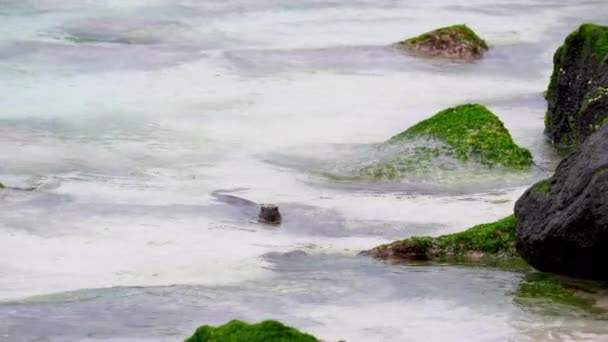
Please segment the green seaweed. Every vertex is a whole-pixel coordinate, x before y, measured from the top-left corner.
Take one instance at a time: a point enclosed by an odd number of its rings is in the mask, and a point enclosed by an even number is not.
[[[513,214],[496,222],[478,225],[464,231],[437,237],[421,236],[412,237],[374,248],[370,254],[378,256],[389,255],[396,258],[437,260],[446,261],[473,261],[492,262],[500,260],[506,261],[520,259],[515,249],[516,220]]]
[[[481,224],[473,227],[462,232],[441,236],[436,239],[438,247],[442,253],[459,254],[474,251],[492,254],[502,253],[514,255],[515,229],[516,224],[514,215],[511,215],[493,223]]]
[[[551,189],[551,179],[549,178],[536,183],[532,188],[533,193],[542,193],[546,194],[550,193]]]
[[[443,155],[451,155],[450,149],[445,146],[436,147],[426,146],[417,146],[406,152],[405,151],[387,160],[381,161],[363,167],[357,172],[361,175],[378,179],[395,179],[405,174],[416,175],[428,174],[432,169],[436,167],[432,162],[433,158]]]
[[[400,43],[411,44],[415,45],[426,42],[430,38],[434,35],[444,36],[445,35],[457,35],[461,39],[470,43],[474,45],[478,45],[484,49],[488,49],[487,43],[482,39],[472,30],[466,25],[460,24],[461,25],[456,25],[440,28],[436,30],[427,32],[415,37],[410,38]]]
[[[0,183],[0,189],[4,189],[5,187],[3,183]]]
[[[310,335],[301,332],[294,328],[286,326],[279,322],[270,320],[255,324],[249,324],[238,320],[234,320],[221,326],[216,327],[206,325],[198,328],[193,336],[185,340],[185,342],[316,342],[319,340]]]
[[[583,281],[569,280],[564,278],[542,273],[534,273],[527,276],[517,289],[515,295],[515,301],[521,304],[528,305],[539,305],[549,307],[556,304],[560,306],[564,306],[588,312],[597,312],[601,310],[594,307],[596,302],[591,294],[596,284],[590,283]]]
[[[440,112],[428,119],[391,138],[388,142],[393,143],[406,139],[427,138],[437,139],[447,144],[454,149],[454,155],[458,160],[466,161],[473,159],[484,165],[492,166],[496,165],[508,167],[521,168],[531,166],[533,162],[531,153],[527,150],[516,145],[501,120],[485,107],[478,104],[466,104],[460,106],[449,108]]]
[[[432,237],[424,236],[420,236],[418,237],[411,237],[410,240],[414,245],[416,249],[416,254],[420,254],[421,255],[426,254],[432,247],[433,249],[434,241]]]

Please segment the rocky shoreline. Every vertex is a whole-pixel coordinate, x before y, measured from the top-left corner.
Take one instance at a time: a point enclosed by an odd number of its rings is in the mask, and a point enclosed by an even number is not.
[[[524,283],[518,291],[518,296],[549,299],[564,304],[592,309],[597,301],[589,296],[580,296],[580,288],[571,286],[572,280],[579,278],[606,281],[608,274],[600,263],[608,257],[608,163],[608,92],[608,27],[591,24],[585,24],[568,36],[553,58],[555,66],[546,95],[548,110],[545,121],[547,138],[556,148],[574,151],[560,163],[553,176],[530,187],[516,203],[513,215],[496,222],[476,226],[462,232],[436,237],[416,236],[374,248],[362,254],[382,259],[415,260],[493,264],[498,260],[521,260],[546,274],[535,280]],[[595,283],[586,292],[603,292],[603,285]],[[558,274],[566,277],[556,277],[551,274]]]
[[[436,237],[416,236],[373,248],[359,254],[380,259],[407,261],[430,261],[446,263],[468,263],[494,266],[501,263],[516,263],[524,266],[527,276],[516,291],[515,300],[525,305],[537,306],[546,301],[592,313],[604,313],[608,310],[597,297],[606,291],[601,283],[576,280],[577,277],[608,281],[608,273],[600,263],[608,258],[608,132],[608,88],[608,27],[591,24],[585,24],[567,37],[554,56],[554,69],[546,95],[548,110],[545,118],[546,136],[555,148],[574,151],[561,162],[553,176],[530,187],[516,203],[514,214],[492,223],[481,224],[461,232]],[[439,146],[413,149],[413,153],[403,153],[391,161],[367,166],[360,170],[361,174],[377,178],[397,178],[436,157],[449,157],[461,163],[474,162],[490,167],[525,168],[533,165],[532,153],[516,145],[498,117],[481,104],[466,104],[445,110],[389,139],[385,144],[401,143],[419,139],[438,142]],[[417,56],[446,58],[459,61],[472,61],[482,58],[489,46],[465,25],[456,25],[435,30],[395,44],[397,48]],[[254,325],[234,321],[219,327],[202,326],[187,342],[221,341],[319,341],[313,337],[274,321],[269,321]],[[528,264],[542,272],[534,272]]]
[[[552,146],[570,153],[556,168],[554,175],[531,186],[516,202],[513,214],[495,222],[480,224],[460,232],[439,236],[413,236],[361,252],[360,256],[411,262],[425,261],[458,264],[464,263],[485,266],[512,264],[524,265],[524,279],[515,294],[515,300],[525,305],[536,305],[545,301],[575,308],[587,314],[608,314],[608,305],[603,305],[608,277],[608,270],[603,268],[602,262],[608,259],[608,124],[608,27],[594,24],[584,24],[568,36],[554,54],[554,68],[545,96],[547,103],[544,133]],[[412,145],[389,160],[372,162],[357,170],[359,175],[377,180],[397,179],[407,174],[426,172],[445,160],[457,164],[475,163],[490,169],[527,170],[535,166],[531,151],[517,145],[500,118],[482,104],[467,103],[445,109],[388,139],[381,146],[408,145],[414,141],[431,142],[428,146]],[[482,59],[489,50],[488,44],[466,25],[455,25],[437,29],[394,44],[396,48],[416,57],[441,58],[461,62],[472,62]],[[274,341],[313,342],[322,340],[276,321],[265,321],[255,324],[232,321],[220,326],[202,326],[184,342]],[[260,222],[279,224],[282,219],[276,206],[263,206]]]

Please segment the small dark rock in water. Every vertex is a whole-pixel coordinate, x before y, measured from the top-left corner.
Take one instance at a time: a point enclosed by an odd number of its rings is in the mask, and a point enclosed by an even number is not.
[[[281,223],[281,215],[277,206],[273,204],[263,204],[260,209],[260,212],[258,218],[258,222],[269,224],[275,224],[277,225]]]
[[[454,60],[471,61],[482,58],[484,53],[488,51],[488,47],[485,41],[478,36],[475,32],[465,25],[455,25],[448,27],[444,27],[398,43],[395,45],[401,50],[426,57],[440,57]]]
[[[608,26],[602,26],[591,24],[584,24],[566,38],[565,43],[556,50],[554,57],[554,69],[546,95],[548,109],[545,119],[545,132],[549,140],[556,146],[562,149],[574,149],[579,147],[587,137],[599,129],[604,123],[608,122]]]
[[[528,189],[515,205],[515,214],[517,222],[516,247],[521,256],[534,267],[542,271],[562,274],[578,277],[602,280],[608,280],[608,269],[604,263],[608,258],[608,125],[604,125],[598,132],[590,136],[578,151],[570,155],[560,163],[554,175],[550,178],[540,182]]]

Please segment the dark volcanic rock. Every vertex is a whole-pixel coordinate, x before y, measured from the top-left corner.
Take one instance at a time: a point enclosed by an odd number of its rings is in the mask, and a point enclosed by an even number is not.
[[[430,57],[441,57],[455,60],[470,61],[482,58],[484,53],[488,51],[488,47],[485,41],[478,36],[475,32],[465,25],[453,25],[455,26],[446,27],[425,33],[419,36],[397,43],[397,47],[404,51],[423,56]]]
[[[577,148],[591,134],[597,130],[608,118],[608,27],[589,24],[585,24],[569,35],[562,46],[558,48],[554,56],[554,68],[547,94],[548,108],[545,123],[546,128],[545,132],[551,142],[561,148]]]
[[[599,131],[588,138],[579,150],[569,156],[560,163],[553,177],[538,183],[526,191],[516,204],[515,213],[517,220],[517,238],[516,247],[521,256],[533,266],[542,271],[564,274],[578,277],[608,280],[608,269],[604,264],[608,259],[608,125],[604,125]]]

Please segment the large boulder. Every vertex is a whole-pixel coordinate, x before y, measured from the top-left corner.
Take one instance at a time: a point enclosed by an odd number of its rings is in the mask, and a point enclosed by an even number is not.
[[[608,118],[608,27],[591,24],[584,24],[567,37],[563,45],[558,48],[554,56],[554,68],[546,95],[548,106],[545,122],[546,128],[545,132],[551,142],[558,147],[568,149],[578,147],[585,139],[599,128]]]
[[[397,178],[406,174],[427,174],[438,168],[448,171],[454,164],[472,162],[490,167],[514,168],[518,169],[530,167],[533,163],[532,155],[527,149],[519,147],[513,140],[508,131],[500,119],[488,109],[482,105],[476,104],[467,104],[443,110],[430,118],[422,121],[390,139],[379,148],[383,150],[392,151],[387,156],[361,168],[360,174],[377,178]]]
[[[454,26],[444,27],[433,31],[427,32],[419,36],[407,39],[396,44],[398,48],[407,52],[426,57],[437,57],[446,58],[454,60],[471,61],[482,58],[484,53],[488,51],[488,47],[485,41],[466,25],[452,25]]]
[[[185,340],[185,342],[287,342],[318,342],[319,340],[312,336],[301,332],[294,328],[286,326],[279,322],[275,321],[265,321],[255,324],[249,324],[238,320],[234,320],[223,325],[216,327],[207,325],[199,327],[193,336]]]
[[[515,213],[517,220],[517,241],[516,248],[523,258],[536,268],[542,271],[564,274],[578,277],[608,280],[608,270],[603,263],[608,261],[608,125],[603,125],[599,131],[588,138],[579,150],[570,155],[560,163],[554,175],[550,178],[534,185],[516,202]]]

